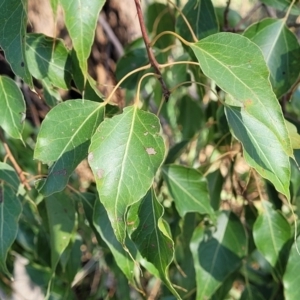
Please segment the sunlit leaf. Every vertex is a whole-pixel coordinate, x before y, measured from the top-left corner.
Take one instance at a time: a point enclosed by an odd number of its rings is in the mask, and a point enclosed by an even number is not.
[[[168,186],[169,191],[174,199],[177,210],[182,218],[186,213],[191,212],[197,212],[201,214],[207,214],[214,219],[214,211],[210,205],[210,201],[207,182],[206,180],[197,170],[178,165],[167,165],[163,167],[163,176]]]
[[[24,112],[26,111],[24,97],[16,83],[8,77],[4,76],[0,76],[0,125],[11,137],[22,140],[22,136],[21,136],[23,128],[23,124],[22,120]]]
[[[219,214],[216,230],[212,228],[197,227],[194,232],[190,245],[191,252],[192,252],[195,265],[197,288],[197,295],[196,299],[210,299],[227,277],[241,266],[243,257],[245,256],[247,247],[245,230],[238,218],[233,213],[224,211]]]
[[[263,53],[269,69],[270,71],[270,78],[274,91],[278,98],[289,91],[299,76],[299,69],[298,69],[300,58],[300,46],[296,36],[289,29],[285,24],[285,19],[265,19],[251,26],[243,33],[246,37],[259,46]]]
[[[0,30],[0,46],[4,51],[6,60],[8,61],[14,73],[20,77],[32,88],[32,79],[28,69],[28,65],[26,60],[25,51],[25,40],[27,21],[27,0],[2,0],[0,4],[0,19],[1,23]]]
[[[165,155],[165,147],[163,139],[160,133],[161,128],[158,118],[153,114],[140,110],[135,106],[124,108],[123,113],[105,121],[100,125],[92,139],[91,145],[89,149],[89,162],[94,174],[100,199],[107,211],[111,223],[118,240],[123,244],[126,234],[126,225],[124,217],[128,207],[142,198],[146,193],[152,184],[156,171],[162,163]]]
[[[64,10],[65,20],[66,26],[72,41],[73,46],[76,51],[80,66],[84,75],[87,76],[87,60],[90,54],[92,45],[94,40],[95,31],[99,14],[102,8],[105,3],[105,0],[91,0],[84,2],[80,0],[75,0],[71,1],[67,0],[60,0],[60,4],[61,4]]]
[[[63,41],[59,39],[54,39],[46,36],[42,34],[28,34],[26,38],[26,57],[29,65],[29,69],[32,75],[36,78],[42,80],[44,79],[52,85],[64,89],[69,89],[72,75],[71,74],[71,59],[68,51],[65,47]]]
[[[286,125],[289,135],[291,142],[292,148],[295,149],[300,149],[300,136],[297,131],[297,127],[292,123],[286,120],[285,121]]]
[[[167,225],[162,219],[163,211],[163,207],[158,201],[152,189],[150,189],[146,196],[143,199],[141,203],[136,203],[131,206],[128,213],[127,220],[129,227],[131,238],[136,245],[141,255],[154,265],[158,271],[160,279],[162,280],[175,295],[178,295],[172,286],[169,279],[168,272],[168,268],[173,259],[174,251],[174,243],[169,233],[168,223]]]
[[[50,232],[51,256],[51,263],[52,271],[54,272],[59,261],[61,255],[68,245],[70,241],[74,229],[75,223],[75,209],[74,204],[71,198],[67,194],[63,193],[57,193],[57,194],[46,198],[45,200]]]
[[[227,33],[219,33],[208,37],[196,43],[191,45],[203,71],[207,76],[215,81],[218,86],[230,95],[231,100],[226,102],[232,106],[226,106],[226,113],[228,121],[235,135],[241,142],[244,148],[244,155],[248,164],[257,170],[260,175],[268,179],[273,183],[277,190],[289,197],[290,166],[288,157],[293,155],[290,141],[280,106],[272,90],[269,78],[269,72],[260,49],[256,45],[246,38],[237,34]],[[276,155],[272,152],[276,147]]]
[[[264,212],[257,218],[253,228],[253,234],[254,240],[258,250],[263,254],[266,259],[273,267],[277,267],[280,273],[284,271],[285,262],[287,255],[289,249],[284,249],[288,244],[292,236],[291,227],[287,220],[283,216],[283,215],[273,209],[271,204],[269,202],[263,201]]]
[[[54,107],[47,115],[43,122],[38,136],[34,154],[34,158],[42,161],[42,162],[51,164],[47,179],[39,182],[38,185],[40,192],[47,196],[62,190],[66,185],[71,174],[80,162],[87,157],[90,140],[96,129],[103,119],[104,111],[104,107],[95,102],[84,100],[69,100]]]

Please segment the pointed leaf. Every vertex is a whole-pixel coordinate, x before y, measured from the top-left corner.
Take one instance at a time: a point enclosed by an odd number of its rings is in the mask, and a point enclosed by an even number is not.
[[[278,98],[280,97],[289,91],[296,81],[299,75],[300,48],[297,38],[289,29],[285,24],[285,20],[283,19],[278,20],[272,19],[265,19],[251,26],[243,33],[246,37],[259,46],[263,53],[266,62],[270,71],[270,80],[274,90]]]
[[[289,198],[289,193],[288,184],[290,176],[290,166],[287,156],[292,156],[292,149],[280,106],[272,90],[269,79],[269,72],[260,49],[253,43],[245,37],[230,33],[220,33],[208,37],[199,42],[190,45],[196,56],[204,73],[233,98],[231,101],[240,108],[226,107],[228,121],[234,132],[234,133],[244,146],[245,158],[249,165],[253,167],[264,177],[270,180],[275,186],[277,190],[283,193]],[[277,151],[277,155],[272,157],[266,153],[267,158],[261,158],[261,148],[267,149],[266,143],[278,146]],[[245,137],[239,132],[238,127],[245,122],[246,124],[242,130],[247,132]],[[249,138],[253,144],[249,149]],[[265,146],[260,144],[263,137]],[[275,171],[269,166],[277,166]],[[280,169],[279,175],[276,174],[278,169]],[[278,155],[280,160],[278,165]],[[271,131],[272,135],[268,136]]]
[[[288,261],[283,279],[283,283],[284,289],[285,300],[297,300],[299,296],[300,292],[299,276],[300,262],[299,256],[300,242],[300,237],[299,235],[297,239],[294,243],[291,249],[291,250]],[[296,246],[296,242],[298,246],[297,248]]]
[[[23,125],[22,121],[23,115],[26,111],[24,97],[16,83],[8,77],[4,76],[0,76],[0,125],[11,137],[22,140],[21,134],[23,129]]]
[[[300,136],[297,131],[297,127],[292,123],[286,120],[285,121],[286,125],[289,135],[291,142],[292,148],[295,149],[300,149]]]
[[[18,229],[18,221],[22,211],[22,206],[20,201],[16,194],[18,193],[9,186],[2,183],[0,186],[0,271],[3,272],[6,276],[11,277],[6,265],[6,260],[8,252],[14,241],[17,235]]]
[[[174,199],[177,210],[182,218],[186,213],[191,212],[197,212],[201,214],[208,214],[212,218],[214,218],[214,211],[210,205],[210,201],[207,182],[205,178],[195,169],[177,165],[168,165],[163,167],[163,176],[168,186],[169,191]]]
[[[158,201],[152,188],[149,191],[143,199],[141,203],[135,203],[130,209],[128,213],[127,222],[130,226],[129,230],[130,232],[131,238],[136,245],[139,251],[144,258],[153,264],[158,271],[160,278],[173,293],[178,296],[177,292],[173,288],[169,279],[168,272],[168,268],[173,259],[174,251],[174,243],[169,233],[168,224],[164,223],[162,218],[163,212],[163,207]]]
[[[200,39],[204,38],[219,31],[219,27],[218,22],[212,2],[209,0],[200,0],[196,1],[192,0],[189,0],[184,7],[182,11],[183,15],[187,18],[197,38]],[[176,27],[176,31],[183,37],[188,41],[193,41],[192,36],[184,20],[181,15],[177,18]]]
[[[93,218],[94,222],[94,225],[101,237],[105,242],[109,248],[113,255],[117,264],[132,285],[135,286],[134,274],[135,263],[116,238],[112,227],[106,211],[104,207],[101,202],[97,199],[95,199],[94,203],[89,203],[92,205],[94,204],[94,214]],[[128,243],[133,242],[127,240]]]
[[[59,261],[60,257],[68,245],[70,241],[74,229],[75,223],[75,211],[74,204],[71,198],[67,194],[63,193],[56,193],[58,194],[49,197],[45,199],[47,213],[49,225],[50,234],[51,254],[51,263],[52,271],[55,272],[56,267]]]
[[[210,299],[227,277],[241,266],[243,257],[245,256],[247,247],[246,235],[243,226],[238,218],[233,213],[222,211],[218,218],[216,231],[210,228],[206,229],[199,227],[195,229],[190,245],[190,247],[194,260],[196,273],[197,291],[197,295],[196,299]]]
[[[27,21],[27,0],[3,0],[0,4],[0,46],[4,51],[6,60],[8,61],[13,71],[16,75],[20,77],[31,87],[33,86],[31,76],[29,72],[25,54],[25,40]]]
[[[87,73],[87,61],[90,54],[92,45],[94,40],[95,31],[99,14],[102,8],[105,3],[105,0],[91,0],[87,2],[83,2],[80,0],[75,0],[71,1],[67,0],[60,0],[60,4],[61,4],[64,10],[65,20],[66,25],[79,61],[79,64],[85,77],[86,77]]]
[[[38,137],[34,154],[34,158],[49,163],[53,163],[50,168],[47,179],[39,182],[39,186],[40,192],[47,196],[59,191],[63,190],[66,185],[71,174],[77,166],[87,155],[90,140],[96,129],[103,119],[104,111],[104,107],[95,102],[84,100],[69,100],[54,107],[47,115],[42,124]]]
[[[287,257],[287,253],[284,248],[291,238],[292,236],[291,227],[287,220],[278,212],[273,209],[271,203],[263,201],[264,212],[258,217],[254,225],[253,230],[253,234],[254,240],[258,250],[262,253],[268,262],[274,267],[276,266],[280,272],[284,272],[285,262],[285,258]]]
[[[128,207],[142,198],[149,189],[152,183],[156,172],[162,163],[165,155],[165,147],[163,139],[160,133],[161,128],[158,118],[153,114],[140,110],[135,106],[125,108],[122,114],[106,120],[100,125],[92,139],[91,145],[89,149],[89,162],[95,176],[98,191],[100,199],[108,213],[109,218],[117,238],[123,244],[126,234],[126,226],[124,217]]]
[[[52,85],[63,89],[67,89],[70,87],[71,77],[71,59],[68,51],[65,47],[63,41],[59,39],[54,39],[46,36],[42,34],[28,34],[26,38],[26,56],[31,74],[36,78],[42,80],[46,80]]]

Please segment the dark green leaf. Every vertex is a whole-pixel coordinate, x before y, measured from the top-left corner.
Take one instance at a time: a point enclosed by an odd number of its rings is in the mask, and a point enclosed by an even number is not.
[[[262,51],[270,72],[270,80],[274,90],[278,98],[288,92],[294,84],[299,75],[299,71],[298,67],[300,59],[300,47],[296,36],[288,28],[285,24],[285,19],[280,19],[276,20],[272,19],[265,19],[249,27],[244,33],[246,37],[259,46]]]
[[[5,56],[11,67],[14,73],[20,77],[31,87],[33,87],[32,80],[31,76],[29,72],[25,54],[25,40],[27,21],[27,0],[2,0],[0,4],[0,47],[4,50]]]
[[[9,165],[5,163],[1,162],[0,163],[0,180],[2,180],[8,185],[16,191],[18,191],[19,186],[20,182],[17,174],[13,168]]]
[[[25,113],[25,103],[23,95],[20,90],[16,83],[11,79],[5,76],[0,76],[0,125],[11,137],[22,140],[22,136],[23,124],[22,120]]]
[[[291,0],[262,0],[261,2],[265,4],[275,8],[280,11],[286,11],[289,7],[291,4]],[[299,4],[295,3],[292,8],[290,13],[297,16],[300,14],[300,8]]]
[[[208,214],[212,218],[214,218],[214,212],[210,204],[208,188],[206,179],[200,174],[197,170],[178,165],[169,165],[162,168],[163,176],[168,186],[169,191],[174,199],[177,210],[182,217],[189,212],[197,212],[201,214]]]
[[[208,188],[210,197],[210,202],[211,206],[215,211],[219,210],[221,199],[221,193],[223,186],[223,177],[219,169],[217,169],[217,170],[207,175]]]
[[[125,240],[126,232],[125,214],[128,207],[139,200],[146,194],[152,183],[156,172],[162,163],[165,155],[165,147],[163,139],[160,133],[161,128],[158,118],[153,114],[140,110],[135,106],[125,108],[122,114],[106,120],[100,125],[92,139],[91,145],[89,149],[89,162],[95,176],[98,191],[100,199],[107,211],[111,223],[117,238],[122,244]]]

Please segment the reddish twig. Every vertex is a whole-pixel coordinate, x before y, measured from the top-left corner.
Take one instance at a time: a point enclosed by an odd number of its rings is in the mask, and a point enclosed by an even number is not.
[[[150,46],[150,41],[146,30],[144,21],[141,7],[140,2],[140,0],[134,0],[135,2],[138,17],[141,30],[143,38],[146,48],[150,64],[154,68],[155,72],[158,76],[158,79],[162,87],[163,96],[167,102],[169,98],[171,93],[167,87],[162,77],[162,75],[159,68],[159,65],[156,59]]]
[[[31,188],[21,168],[18,164],[9,148],[8,144],[7,144],[3,135],[1,131],[0,132],[0,139],[2,142],[7,155],[7,157],[11,162],[20,179],[21,183],[24,185],[27,190],[31,190]]]

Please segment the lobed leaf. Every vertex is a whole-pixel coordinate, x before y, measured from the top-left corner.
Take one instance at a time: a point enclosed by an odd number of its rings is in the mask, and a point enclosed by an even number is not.
[[[0,76],[0,126],[12,137],[16,139],[22,139],[23,124],[22,120],[26,110],[25,105],[24,97],[16,83],[8,77],[4,76]]]
[[[165,147],[163,139],[160,133],[160,124],[158,118],[153,114],[140,110],[135,106],[125,108],[122,114],[106,120],[100,125],[93,137],[89,150],[89,162],[95,177],[100,200],[103,204],[107,212],[118,241],[124,243],[126,232],[125,214],[128,207],[141,199],[149,189],[153,181],[156,172],[162,163],[165,155]]]
[[[33,87],[32,80],[29,70],[25,54],[25,40],[27,21],[27,0],[3,0],[0,4],[0,46],[4,51],[6,60],[8,61],[12,69],[15,74],[23,79],[31,88]]]
[[[75,50],[78,58],[79,63],[85,78],[87,75],[87,61],[90,54],[92,45],[94,40],[95,31],[99,14],[102,8],[105,3],[105,0],[92,0],[84,2],[80,0],[75,0],[71,1],[67,0],[60,0],[60,4],[61,4],[64,10],[65,22]]]
[[[289,197],[290,166],[288,157],[293,155],[291,144],[280,106],[272,90],[269,78],[269,72],[260,49],[253,43],[245,37],[230,33],[220,33],[208,37],[196,43],[191,45],[203,71],[208,77],[215,81],[217,85],[230,95],[232,99],[226,103],[231,104],[232,102],[235,106],[226,106],[226,113],[228,121],[236,137],[240,140],[243,145],[245,158],[248,164],[257,170],[261,176],[268,179],[273,183],[277,190]],[[273,152],[274,145],[276,145],[277,155],[269,155]],[[265,153],[261,153],[265,150],[269,150]]]
[[[47,115],[42,124],[38,136],[34,154],[34,158],[51,164],[48,176],[46,180],[41,180],[38,185],[40,192],[47,196],[59,191],[63,190],[66,185],[71,174],[80,162],[87,157],[90,140],[96,129],[103,119],[104,115],[104,107],[95,102],[84,100],[69,100],[54,107]]]

